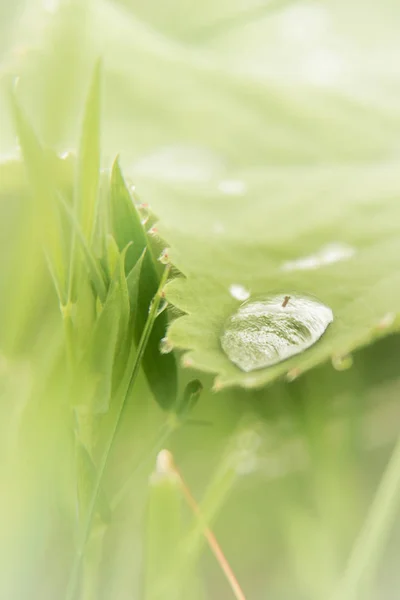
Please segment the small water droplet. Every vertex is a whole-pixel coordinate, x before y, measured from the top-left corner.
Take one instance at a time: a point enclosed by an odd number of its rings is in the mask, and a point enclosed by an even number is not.
[[[155,237],[156,236],[158,235],[158,230],[157,228],[153,226],[154,227],[152,227],[148,230],[148,234]]]
[[[149,208],[147,204],[140,203],[136,205],[141,221],[141,225],[146,225],[148,222],[150,218],[150,213],[151,215]]]
[[[167,309],[168,303],[163,297],[160,303],[159,307],[157,311],[157,317]]]
[[[346,354],[344,355],[334,355],[332,358],[332,364],[335,369],[335,370],[342,371],[346,370],[352,367],[353,363],[353,359],[351,355],[350,354]]]
[[[333,314],[331,309],[316,299],[294,294],[289,294],[289,300],[285,303],[288,293],[249,300],[241,305],[237,311],[226,321],[220,339],[221,345],[228,358],[242,370],[248,372],[270,366],[285,360],[292,356],[302,352],[314,344],[323,334],[333,319]]]
[[[171,342],[169,341],[167,337],[165,337],[160,340],[159,349],[161,354],[167,354],[173,351],[173,346]]]
[[[314,254],[304,256],[294,260],[283,263],[281,267],[281,270],[286,272],[300,270],[313,270],[326,265],[333,264],[337,262],[351,258],[355,253],[355,249],[346,244],[338,243],[331,243],[323,247]]]
[[[165,248],[161,253],[158,260],[163,264],[166,265],[170,263],[169,254],[169,249],[167,248]]]
[[[377,327],[378,331],[386,331],[384,330],[391,328],[394,323],[396,319],[396,314],[391,312],[384,315],[384,317],[378,322]]]
[[[239,196],[245,194],[247,190],[247,187],[245,182],[241,180],[231,179],[226,179],[219,182],[218,186],[218,190],[224,194],[229,195],[235,196]]]
[[[67,149],[59,153],[59,158],[62,160],[67,160],[73,157],[73,150],[71,150]]]
[[[229,293],[230,291],[231,296],[237,300],[243,301],[247,300],[250,296],[250,292],[245,287],[240,284],[232,284],[229,288]]]
[[[182,366],[185,368],[191,368],[193,365],[194,364],[192,359],[189,357],[185,357],[185,355],[182,359]]]

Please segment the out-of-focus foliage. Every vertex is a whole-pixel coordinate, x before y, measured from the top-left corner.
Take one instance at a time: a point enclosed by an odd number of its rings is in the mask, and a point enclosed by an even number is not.
[[[353,366],[341,372],[321,361],[387,335],[397,328],[398,298],[397,265],[399,113],[398,21],[400,12],[398,2],[251,0],[208,0],[204,2],[125,0],[18,0],[0,5],[0,414],[1,542],[0,597],[14,600],[64,598],[80,545],[86,510],[96,500],[79,576],[81,600],[151,597],[161,541],[170,559],[164,576],[179,584],[182,598],[231,598],[230,591],[191,516],[167,482],[149,478],[160,443],[169,447],[194,496],[199,498],[247,598],[317,600],[340,594],[347,599],[364,598],[397,598],[399,529],[393,526],[398,474],[393,467],[375,506],[379,521],[365,520],[398,434],[399,336],[391,335],[355,352]],[[238,304],[228,293],[232,283],[263,293],[289,287],[316,294],[335,312],[336,321],[324,340],[292,362],[258,374],[250,381],[226,361],[217,344],[223,319]],[[167,298],[176,306],[161,313],[133,393],[128,396],[116,440],[100,481],[102,461],[119,412],[118,393],[124,386],[163,266],[154,260],[165,245],[184,278],[170,284]],[[205,391],[192,414],[171,418],[156,405],[171,408],[176,399],[175,354],[160,355],[157,348],[168,317],[177,319],[168,333],[174,345],[192,350],[185,364],[221,374],[220,384],[262,385],[295,366],[309,371],[293,382],[275,381],[265,389],[211,392],[212,380],[200,371],[181,372],[178,396],[194,403],[200,386],[181,394],[188,379],[201,377]],[[338,241],[351,247],[353,257],[309,271],[286,267]],[[143,235],[140,221],[157,213],[160,238]],[[95,62],[102,57],[103,85],[96,76],[84,108]],[[354,542],[362,529],[366,540],[361,554]],[[111,166],[118,153],[126,182],[115,162],[110,190]],[[335,367],[349,367],[352,361],[335,356]],[[143,204],[135,213],[131,184]]]

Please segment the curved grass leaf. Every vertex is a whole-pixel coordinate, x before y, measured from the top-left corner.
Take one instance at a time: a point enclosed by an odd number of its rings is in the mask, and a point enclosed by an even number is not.
[[[105,302],[107,291],[101,267],[93,254],[85,236],[76,217],[67,202],[65,202],[63,198],[59,197],[60,202],[66,216],[71,225],[73,234],[78,239],[91,279],[92,283],[101,302]]]
[[[63,254],[63,247],[61,226],[55,198],[55,184],[53,177],[52,165],[33,129],[13,94],[11,94],[11,105],[15,126],[20,144],[34,203],[29,208],[34,227],[41,225],[39,230],[43,238],[46,254],[51,266],[51,272],[54,277],[56,288],[60,296],[60,302],[65,301],[66,287],[65,258]]]
[[[161,600],[167,597],[173,600],[179,600],[181,596],[176,588],[175,594],[171,594],[171,587],[166,587],[169,575],[174,558],[177,554],[182,540],[182,498],[179,480],[173,472],[165,471],[160,468],[152,474],[149,484],[149,495],[145,539],[144,588],[143,599],[148,600]],[[164,451],[159,454],[158,459],[163,455]]]
[[[113,233],[120,250],[128,246],[126,260],[126,271],[127,275],[146,249],[141,272],[139,290],[137,313],[135,320],[135,340],[139,342],[148,314],[149,306],[158,288],[160,277],[149,246],[146,233],[143,228],[140,217],[135,207],[121,172],[117,159],[113,166],[111,178],[111,209]],[[159,350],[160,341],[164,337],[167,324],[167,314],[161,313],[155,322],[143,359],[143,368],[150,387],[157,401],[163,409],[169,409],[176,401],[177,380],[176,364],[174,354],[162,355]]]
[[[101,71],[102,67],[100,59],[96,65],[93,74],[89,92],[86,103],[77,166],[77,186],[75,200],[75,209],[82,225],[82,230],[88,241],[92,238],[97,216],[97,205],[100,171],[100,129]]]

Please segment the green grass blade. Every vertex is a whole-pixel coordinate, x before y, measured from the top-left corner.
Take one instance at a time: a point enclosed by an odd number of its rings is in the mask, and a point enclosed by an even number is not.
[[[95,229],[99,204],[100,160],[100,123],[101,101],[101,61],[99,60],[95,67],[85,106],[80,144],[76,169],[76,180],[73,207],[77,219],[80,224],[83,235],[91,245]],[[78,266],[76,254],[76,237],[74,232],[71,240],[68,281],[68,300],[72,301],[74,294],[74,288],[78,274]]]
[[[20,144],[36,209],[32,213],[35,225],[40,218],[39,228],[43,236],[47,260],[51,266],[51,271],[61,303],[65,303],[66,295],[65,266],[62,247],[62,238],[59,217],[55,200],[55,184],[52,178],[52,170],[44,150],[37,136],[13,94],[11,94],[11,104],[16,131]]]
[[[115,442],[127,401],[131,394],[142,362],[143,357],[157,314],[158,308],[162,299],[163,289],[166,283],[169,273],[169,267],[166,267],[162,276],[159,287],[152,301],[145,326],[137,349],[135,361],[128,385],[124,391],[118,413],[114,424],[110,432],[110,435],[99,466],[95,483],[93,487],[92,494],[87,515],[79,541],[66,591],[65,600],[74,600],[75,598],[78,585],[81,566],[91,529],[99,494],[111,451]]]
[[[104,303],[106,298],[107,292],[103,273],[101,268],[93,254],[80,225],[73,211],[65,200],[59,196],[59,200],[66,216],[71,226],[74,236],[79,242],[92,283],[101,302]]]
[[[143,600],[162,600],[166,598],[173,600],[179,598],[179,593],[176,589],[176,595],[165,594],[164,586],[167,580],[171,563],[179,549],[182,537],[182,499],[179,481],[175,473],[168,468],[168,464],[162,464],[166,461],[168,463],[168,451],[163,451],[158,454],[156,471],[152,474],[149,484],[149,496],[145,537],[144,586]]]
[[[101,79],[102,65],[100,59],[95,67],[85,108],[78,160],[77,185],[75,203],[76,213],[79,217],[84,235],[89,242],[92,238],[97,216],[97,207],[100,171],[100,124],[101,102]]]
[[[96,413],[104,413],[108,410],[112,392],[112,381],[114,364],[120,326],[121,310],[121,291],[119,281],[113,283],[105,304],[97,320],[94,330],[89,351],[90,357],[89,361],[92,375],[96,383],[93,398],[92,410]]]
[[[131,243],[126,260],[126,271],[128,274],[137,262],[144,249],[147,248],[147,237],[144,229],[142,225],[140,216],[135,206],[122,174],[117,156],[114,162],[112,169],[111,180],[111,192],[110,196],[112,229],[114,237],[120,250],[121,250]]]
[[[148,307],[157,289],[159,282],[159,274],[148,243],[147,235],[143,228],[140,217],[135,207],[129,191],[122,175],[117,158],[113,166],[111,178],[111,211],[114,236],[120,249],[125,248],[128,243],[132,242],[127,254],[126,271],[128,273],[145,249],[147,249],[141,273],[137,314],[135,322],[135,338],[137,343],[143,332],[148,313]],[[143,368],[150,387],[156,400],[163,409],[169,409],[175,404],[177,387],[177,374],[176,361],[173,354],[162,355],[159,350],[160,341],[164,337],[167,325],[167,314],[161,314],[155,323],[143,359]]]
[[[399,437],[383,476],[362,530],[355,544],[342,580],[332,600],[357,600],[365,597],[374,578],[378,563],[399,509],[400,493],[400,437]]]

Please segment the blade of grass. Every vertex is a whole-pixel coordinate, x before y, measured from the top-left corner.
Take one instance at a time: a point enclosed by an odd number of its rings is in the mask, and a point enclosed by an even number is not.
[[[400,497],[400,436],[399,436],[379,486],[362,530],[355,544],[342,579],[331,600],[355,600],[365,596],[368,586],[372,582],[382,550],[387,540],[398,509]]]
[[[138,471],[142,467],[150,460],[157,451],[159,451],[172,434],[184,423],[191,422],[189,418],[191,412],[198,400],[203,388],[202,383],[198,380],[192,380],[186,386],[180,402],[176,407],[176,411],[169,414],[167,419],[156,436],[143,455],[132,469],[129,476],[115,495],[112,502],[113,511],[120,503],[128,491],[132,484],[133,477]]]
[[[157,455],[156,470],[152,475],[149,483],[150,488],[147,515],[146,534],[146,545],[144,569],[144,600],[162,600],[166,598],[163,587],[172,560],[179,547],[182,536],[182,522],[181,505],[182,501],[179,480],[175,473],[168,467],[168,456],[164,450]],[[168,595],[168,600],[175,600],[172,596]]]
[[[66,591],[65,600],[74,600],[76,596],[81,565],[96,509],[97,502],[103,478],[109,459],[120,425],[128,399],[130,396],[136,380],[142,361],[143,357],[156,317],[159,305],[162,298],[162,292],[167,280],[170,270],[168,265],[164,270],[158,289],[151,304],[147,319],[137,350],[132,372],[130,376],[126,391],[123,395],[119,410],[99,466],[90,501],[87,515],[78,544],[73,563]]]
[[[111,210],[113,234],[120,251],[132,242],[127,254],[126,269],[127,274],[146,248],[140,282],[137,315],[135,321],[135,338],[137,343],[142,334],[147,317],[149,303],[156,292],[159,281],[158,270],[152,255],[151,247],[130,193],[124,180],[117,158],[114,162],[111,177]],[[156,321],[150,337],[143,360],[143,369],[150,388],[157,402],[165,411],[173,406],[176,400],[177,384],[177,373],[176,360],[173,353],[162,355],[159,350],[160,341],[164,337],[168,322],[166,313]]]
[[[101,268],[93,255],[86,238],[83,233],[82,229],[73,211],[64,199],[60,195],[59,201],[72,228],[73,236],[79,241],[86,263],[93,285],[101,302],[104,303],[106,298],[107,292],[104,277]]]
[[[28,174],[28,178],[31,185],[35,208],[32,214],[36,221],[40,218],[40,231],[44,238],[44,243],[47,259],[51,267],[52,276],[56,283],[56,290],[59,295],[60,303],[65,304],[66,300],[65,277],[65,268],[61,242],[62,238],[55,200],[55,185],[52,179],[52,172],[43,148],[36,134],[18,103],[13,92],[11,98],[11,105],[17,134],[21,148],[26,169]]]
[[[63,317],[68,365],[70,370],[74,369],[75,359],[75,353],[73,339],[73,324],[72,320],[74,308],[68,296],[66,277],[66,267],[63,254],[61,225],[57,209],[55,184],[52,178],[52,170],[44,150],[34,131],[20,107],[14,95],[11,93],[11,105],[18,137],[32,190],[35,205],[32,215],[35,222],[39,219],[38,229],[44,240],[44,249],[46,258],[59,300],[61,312]],[[22,295],[21,300],[25,301]]]
[[[97,216],[100,169],[100,116],[101,108],[100,104],[101,96],[101,60],[98,60],[94,70],[85,108],[77,167],[76,183],[73,208],[75,215],[81,226],[82,232],[88,243],[91,244]],[[74,293],[73,289],[77,266],[76,259],[76,233],[74,232],[71,242],[68,283],[68,300],[71,301]]]
[[[100,138],[101,86],[102,64],[100,58],[95,66],[85,109],[78,160],[76,200],[77,204],[75,207],[81,223],[83,232],[87,239],[91,241],[97,217],[97,206],[100,172]]]

